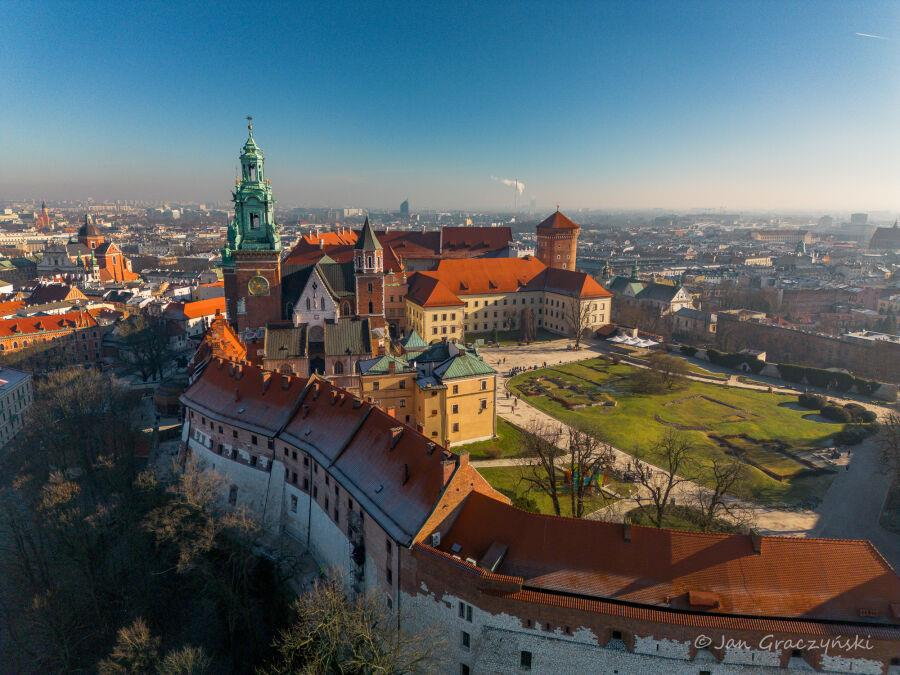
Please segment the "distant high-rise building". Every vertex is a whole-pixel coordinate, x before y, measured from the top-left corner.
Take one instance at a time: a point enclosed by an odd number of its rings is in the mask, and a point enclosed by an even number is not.
[[[834,219],[828,215],[823,215],[818,221],[818,226],[822,228],[829,228],[833,227],[834,223]]]
[[[408,199],[402,202],[400,206],[400,217],[404,219],[408,219],[410,215],[410,210],[409,203]]]
[[[868,218],[868,213],[853,213],[850,217],[850,222],[851,226],[866,226]]]

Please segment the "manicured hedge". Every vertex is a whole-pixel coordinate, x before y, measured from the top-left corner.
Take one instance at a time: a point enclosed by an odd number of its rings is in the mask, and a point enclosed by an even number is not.
[[[872,424],[847,424],[844,429],[833,436],[834,443],[841,445],[854,445],[858,444],[877,431],[876,425]]]
[[[853,421],[853,417],[851,413],[844,408],[833,404],[827,404],[820,409],[820,414],[827,419],[838,422],[849,423]]]
[[[690,357],[695,356],[698,350],[696,347],[685,345],[680,345],[680,351],[684,354]]]
[[[805,383],[822,388],[831,389],[841,392],[847,392],[855,387],[858,392],[865,395],[872,395],[881,385],[877,382],[856,378],[848,373],[790,364],[779,364],[775,364],[782,379],[794,383]]]
[[[707,352],[709,360],[717,365],[737,370],[743,370],[742,366],[746,365],[749,370],[755,374],[757,374],[762,371],[766,364],[764,361],[738,352],[732,353],[724,353],[710,348]]]
[[[799,395],[798,399],[798,403],[805,408],[813,410],[819,410],[826,404],[826,400],[820,395],[804,393]]]

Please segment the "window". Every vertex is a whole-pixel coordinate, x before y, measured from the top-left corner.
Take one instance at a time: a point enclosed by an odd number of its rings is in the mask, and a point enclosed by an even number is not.
[[[530,670],[532,665],[532,652],[523,650],[520,654],[520,668],[524,670]]]
[[[433,314],[432,320],[435,321],[437,321],[438,316],[437,314]]]
[[[452,426],[452,431],[455,432],[459,432],[459,423],[453,423]]]
[[[486,410],[487,408],[487,400],[485,399],[481,399],[480,402],[480,410]]]
[[[251,442],[253,445],[257,445],[258,444],[258,440],[256,435],[251,435]]]
[[[612,634],[612,639],[615,640],[621,640],[623,639],[621,631],[613,631]]]
[[[270,449],[274,449],[274,439],[269,438],[268,440],[267,438],[267,448]]]
[[[296,485],[297,483],[298,474],[295,472],[291,472],[291,482]]]
[[[459,412],[459,408],[458,404],[453,404],[451,410],[453,415],[454,414],[458,414]]]
[[[368,304],[368,312],[369,314],[373,314],[374,312],[374,305],[372,301],[369,301]]]
[[[466,650],[470,649],[470,644],[471,642],[469,633],[465,631],[461,631],[461,646]]]
[[[335,361],[333,368],[334,374],[343,374],[344,371],[344,367],[342,362],[338,361],[336,363]]]
[[[374,289],[373,283],[369,282],[367,285],[367,290],[370,294],[371,293],[375,290]]]
[[[398,385],[400,389],[405,389],[406,387],[406,381],[404,380],[400,380]]]
[[[386,579],[388,584],[392,586],[392,571],[390,567],[386,567]]]
[[[470,669],[468,665],[464,663],[460,663],[460,674],[463,675],[470,675]]]
[[[324,296],[320,298],[320,308],[321,310],[325,310],[326,306],[325,305],[325,300]]]
[[[298,499],[296,496],[292,495],[290,499],[290,511],[296,514],[297,510],[298,504]]]
[[[374,391],[378,391],[380,388],[380,382],[376,380],[377,381],[373,381],[372,385]]]
[[[480,383],[480,387],[482,391],[488,390],[487,389],[487,380],[482,380]]]
[[[404,399],[399,399],[399,407],[404,409],[406,400]]]
[[[237,430],[233,430],[232,432],[233,438],[238,438],[238,434]]]
[[[251,229],[256,230],[254,229],[259,229],[260,225],[260,218],[259,214],[255,213],[250,213],[250,225]]]
[[[452,389],[452,393],[455,395],[459,393],[459,389],[458,385],[453,385]]]
[[[236,505],[237,499],[238,490],[238,486],[232,484],[229,489],[229,493],[228,502],[231,506]]]
[[[460,601],[458,607],[458,613],[459,617],[469,622],[472,622],[472,618],[473,610],[472,606],[464,602]]]

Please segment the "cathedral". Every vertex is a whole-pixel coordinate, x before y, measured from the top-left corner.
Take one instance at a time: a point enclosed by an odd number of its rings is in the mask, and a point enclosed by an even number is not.
[[[37,266],[38,274],[43,277],[59,277],[71,282],[92,283],[121,283],[138,280],[139,276],[132,271],[131,264],[122,251],[114,242],[109,242],[87,213],[84,222],[79,229],[75,240],[65,244],[51,244],[44,249],[41,262]]]

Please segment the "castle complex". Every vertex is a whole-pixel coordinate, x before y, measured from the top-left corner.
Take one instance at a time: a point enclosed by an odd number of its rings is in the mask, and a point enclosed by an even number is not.
[[[541,225],[537,258],[511,259],[502,255],[509,233],[469,232],[427,240],[414,233],[377,233],[367,222],[361,232],[316,233],[282,257],[270,186],[263,176],[262,154],[250,134],[241,156],[242,176],[234,194],[235,214],[223,252],[229,317],[214,320],[192,364],[191,383],[181,398],[184,408],[183,449],[225,477],[224,502],[248,509],[272,534],[298,542],[322,567],[340,570],[349,594],[370,592],[382,601],[385,613],[406,630],[430,629],[444,637],[439,672],[749,673],[796,671],[883,673],[900,671],[900,579],[876,549],[866,541],[704,534],[533,514],[511,506],[509,498],[494,490],[452,445],[494,435],[495,374],[466,343],[466,337],[493,330],[542,328],[564,334],[609,323],[610,296],[595,280],[574,270],[578,226],[557,212]]]

